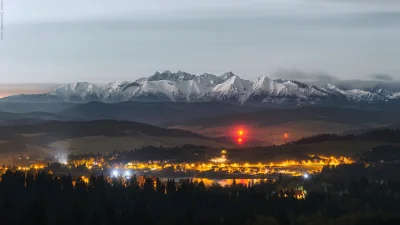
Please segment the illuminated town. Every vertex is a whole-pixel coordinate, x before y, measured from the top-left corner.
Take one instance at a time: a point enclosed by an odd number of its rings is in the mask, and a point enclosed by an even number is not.
[[[297,176],[303,176],[306,178],[310,175],[319,173],[323,167],[327,165],[334,166],[341,164],[351,164],[355,161],[347,157],[329,157],[318,155],[309,155],[313,160],[304,160],[300,161],[288,160],[281,162],[275,162],[265,163],[261,162],[255,163],[241,162],[231,162],[228,157],[228,150],[223,149],[218,156],[211,158],[206,162],[187,162],[175,163],[167,161],[139,161],[117,162],[118,154],[109,157],[99,156],[95,156],[75,157],[67,160],[67,156],[57,154],[52,162],[35,162],[28,165],[17,164],[21,158],[19,157],[14,166],[3,166],[2,170],[3,174],[7,169],[14,171],[36,171],[44,169],[55,175],[66,174],[70,174],[81,177],[85,180],[92,175],[103,175],[109,178],[128,178],[134,175],[141,176],[167,178],[190,178],[204,181],[210,185],[216,180],[231,180],[223,184],[228,184],[234,179],[245,179],[245,183],[249,179],[255,179],[256,181],[260,179],[275,179],[278,175]]]

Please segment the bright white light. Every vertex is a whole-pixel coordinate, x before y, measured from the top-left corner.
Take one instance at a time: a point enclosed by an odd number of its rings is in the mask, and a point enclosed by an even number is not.
[[[68,159],[67,155],[61,155],[60,153],[56,153],[58,154],[54,157],[58,160],[58,162],[61,164],[67,165],[68,163]]]
[[[306,173],[302,176],[306,179],[310,178],[308,177],[310,176]]]
[[[131,176],[131,172],[129,171],[125,171],[125,175],[126,177],[130,177]]]
[[[112,173],[113,178],[114,177],[118,177],[119,173],[118,170],[113,170]]]
[[[67,159],[65,158],[61,158],[60,160],[59,158],[59,163],[66,165],[68,164]]]

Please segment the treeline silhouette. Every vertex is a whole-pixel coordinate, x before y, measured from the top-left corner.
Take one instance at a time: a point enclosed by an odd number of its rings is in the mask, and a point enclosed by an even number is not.
[[[115,150],[109,153],[102,154],[98,153],[88,153],[76,155],[72,154],[68,155],[68,160],[75,160],[93,158],[104,157],[108,158],[108,162],[115,162],[119,163],[124,162],[124,163],[132,161],[166,161],[164,160],[171,161],[169,160],[176,161],[199,161],[199,159],[206,160],[207,152],[213,153],[217,152],[219,153],[222,148],[213,148],[206,146],[185,144],[181,146],[165,146],[159,145],[157,146],[153,145],[143,146],[139,148],[134,148],[130,150],[120,151]]]
[[[309,144],[328,141],[355,141],[359,140],[370,141],[374,141],[389,142],[396,143],[400,142],[400,130],[398,129],[378,129],[380,130],[376,130],[370,131],[360,135],[349,135],[327,134],[320,134],[295,141],[288,143],[289,144]]]
[[[134,160],[138,161],[159,160],[163,161],[164,160],[181,161],[181,162],[185,161],[189,162],[194,161],[198,161],[199,159],[206,160],[209,150],[219,151],[219,149],[212,149],[206,146],[199,146],[186,144],[182,146],[151,146],[153,145],[145,146],[129,151],[114,151],[113,156],[117,155],[121,157],[115,157],[117,162],[123,160],[128,162]]]
[[[376,163],[377,162],[399,162],[400,160],[400,146],[394,145],[380,145],[368,150],[363,152],[360,156],[360,160],[361,159],[366,162]]]
[[[334,183],[327,183],[322,176],[316,176],[309,179],[280,177],[274,182],[264,182],[254,185],[239,185],[234,182],[232,186],[226,187],[215,185],[207,188],[202,182],[198,183],[188,180],[180,180],[178,184],[173,180],[162,183],[159,179],[146,178],[143,183],[134,177],[125,183],[119,179],[108,180],[102,176],[90,178],[88,184],[79,178],[74,182],[71,176],[54,177],[42,171],[37,174],[7,171],[1,178],[0,187],[0,224],[59,225],[67,224],[86,225],[123,225],[127,224],[148,225],[156,224],[175,225],[208,224],[240,225],[247,224],[251,225],[272,224],[283,225],[296,224],[339,224],[343,225],[396,224],[400,224],[400,214],[399,181],[373,182],[367,179],[341,180]],[[294,188],[300,186],[307,191],[307,197],[303,200],[296,199]]]

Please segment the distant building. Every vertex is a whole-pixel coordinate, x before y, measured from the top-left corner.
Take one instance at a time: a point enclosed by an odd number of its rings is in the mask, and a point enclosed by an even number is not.
[[[305,199],[305,192],[302,190],[294,190],[294,197],[297,199]]]

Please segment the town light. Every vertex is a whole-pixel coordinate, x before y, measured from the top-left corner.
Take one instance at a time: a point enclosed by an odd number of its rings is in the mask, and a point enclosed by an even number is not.
[[[306,179],[310,178],[308,177],[310,176],[306,173],[302,176]]]
[[[118,170],[113,170],[112,173],[113,178],[114,177],[118,177],[119,173]]]

